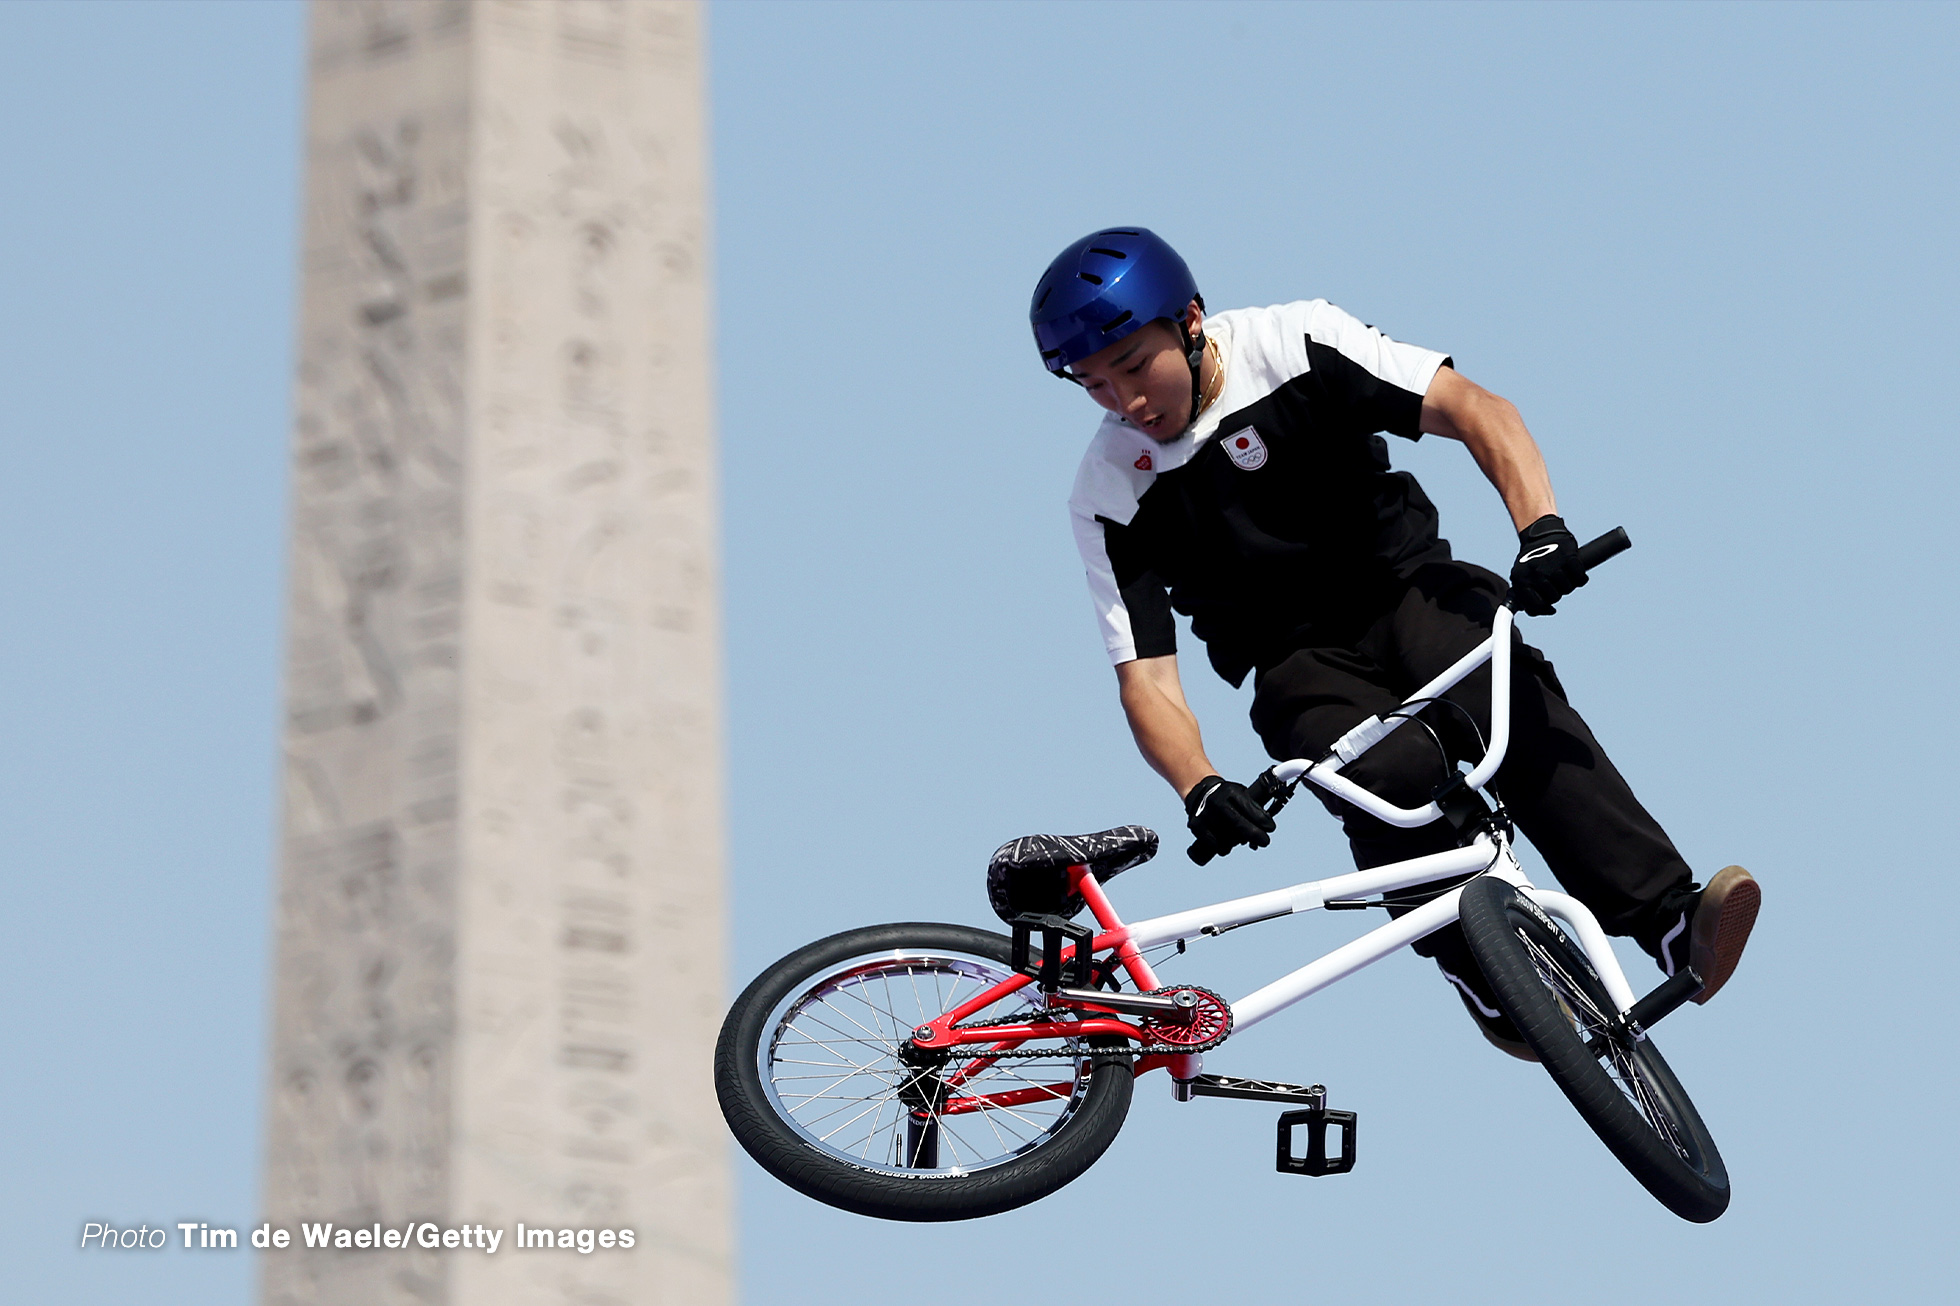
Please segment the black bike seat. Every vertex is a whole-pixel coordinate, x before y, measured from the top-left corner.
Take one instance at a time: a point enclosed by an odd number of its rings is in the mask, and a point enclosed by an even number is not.
[[[1145,826],[1129,825],[1089,834],[1070,836],[1044,834],[1023,836],[1000,846],[988,864],[987,880],[990,904],[1003,921],[1011,922],[1021,913],[1054,914],[1072,918],[1086,905],[1080,896],[1070,893],[1065,872],[1069,866],[1086,865],[1100,882],[1151,859],[1159,849],[1158,835]]]
[[[1069,836],[1045,834],[1022,836],[1002,845],[991,858],[988,871],[1063,870],[1072,865],[1086,865],[1099,880],[1105,881],[1152,858],[1159,849],[1159,838],[1153,830],[1139,825],[1128,825],[1088,834]]]

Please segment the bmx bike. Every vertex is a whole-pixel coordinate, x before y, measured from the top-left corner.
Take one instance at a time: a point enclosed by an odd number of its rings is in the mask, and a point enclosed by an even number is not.
[[[1459,848],[1126,924],[1110,900],[1104,883],[1155,854],[1157,836],[1136,825],[1086,836],[1026,836],[996,853],[995,865],[1013,874],[1055,877],[1049,908],[1014,915],[1009,935],[948,923],[896,923],[845,931],[792,952],[752,982],[727,1013],[713,1066],[720,1106],[735,1138],[774,1177],[817,1200],[863,1214],[909,1222],[984,1217],[1035,1201],[1074,1180],[1104,1153],[1124,1123],[1136,1078],[1162,1067],[1179,1102],[1208,1095],[1281,1102],[1275,1165],[1291,1174],[1338,1175],[1355,1164],[1356,1115],[1327,1107],[1325,1088],[1204,1074],[1202,1057],[1227,1039],[1456,920],[1502,1008],[1575,1108],[1628,1171],[1671,1211],[1692,1222],[1714,1221],[1729,1205],[1729,1178],[1713,1139],[1648,1032],[1703,987],[1688,968],[1637,1000],[1595,916],[1573,897],[1532,886],[1512,852],[1509,820],[1484,792],[1508,749],[1514,612],[1500,607],[1489,637],[1389,714],[1357,724],[1320,760],[1294,759],[1269,768],[1250,789],[1274,813],[1303,779],[1400,828],[1447,820],[1458,833]],[[1442,881],[1448,887],[1403,914],[1233,1002],[1202,986],[1161,984],[1151,962],[1188,943],[1301,912],[1409,905],[1393,893]],[[1455,772],[1422,807],[1396,807],[1340,772],[1488,662],[1491,666],[1490,737],[1481,760]],[[1580,549],[1587,569],[1629,546],[1618,529]],[[1086,906],[1095,928],[1071,919]]]

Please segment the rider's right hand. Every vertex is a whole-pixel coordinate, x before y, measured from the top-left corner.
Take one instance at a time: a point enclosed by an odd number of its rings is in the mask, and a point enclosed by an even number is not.
[[[1587,568],[1580,559],[1578,542],[1558,515],[1546,514],[1519,532],[1520,550],[1510,576],[1511,598],[1517,610],[1533,616],[1547,616],[1556,613],[1555,604],[1578,588],[1588,583]]]
[[[1197,853],[1223,855],[1242,844],[1261,849],[1269,844],[1276,823],[1243,786],[1211,774],[1200,781],[1184,796],[1189,828],[1194,836],[1193,860],[1202,860]]]

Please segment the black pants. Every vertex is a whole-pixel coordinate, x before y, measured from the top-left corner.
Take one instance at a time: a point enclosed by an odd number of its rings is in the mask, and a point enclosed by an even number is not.
[[[1563,887],[1596,914],[1608,933],[1633,936],[1647,952],[1657,953],[1661,935],[1676,922],[1692,891],[1690,870],[1661,827],[1642,806],[1567,699],[1548,660],[1522,641],[1514,644],[1510,744],[1492,786]],[[1507,587],[1497,575],[1467,563],[1430,563],[1416,572],[1399,600],[1337,647],[1304,648],[1258,674],[1251,718],[1271,757],[1319,759],[1343,733],[1371,715],[1383,715],[1487,637]],[[1401,807],[1421,806],[1449,773],[1429,732],[1408,722],[1342,771],[1357,783]],[[1410,830],[1391,826],[1306,783],[1343,822],[1359,869],[1456,847],[1454,834],[1443,821]],[[1482,750],[1461,713],[1438,703],[1423,713],[1453,760],[1476,760]],[[1488,663],[1446,695],[1468,711],[1488,739],[1490,667]],[[1452,926],[1418,943],[1415,950],[1453,969],[1469,962],[1459,926]]]

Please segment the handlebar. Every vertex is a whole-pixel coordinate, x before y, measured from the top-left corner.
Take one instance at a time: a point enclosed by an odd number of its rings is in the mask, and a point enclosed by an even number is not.
[[[1616,527],[1578,548],[1577,559],[1584,570],[1589,573],[1606,561],[1631,548],[1630,539],[1624,527]],[[1248,787],[1270,814],[1275,814],[1291,796],[1292,786],[1297,780],[1282,784],[1275,775],[1276,768],[1268,768]],[[1209,846],[1195,840],[1187,850],[1187,855],[1196,865],[1203,866],[1219,854]]]
[[[1623,527],[1615,527],[1610,531],[1583,545],[1577,550],[1577,558],[1583,569],[1589,572],[1613,557],[1631,548],[1630,538]]]

